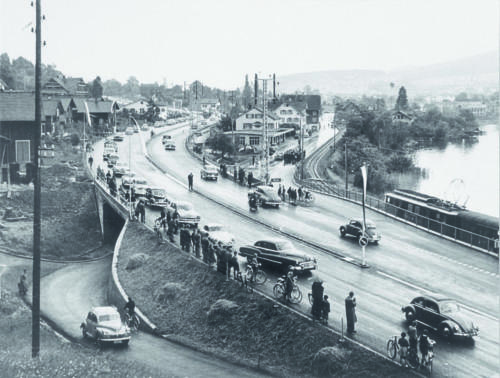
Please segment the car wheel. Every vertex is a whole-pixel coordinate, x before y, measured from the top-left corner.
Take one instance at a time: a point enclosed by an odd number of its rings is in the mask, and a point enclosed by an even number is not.
[[[345,237],[346,233],[346,231],[345,227],[340,227],[340,235],[341,237]]]
[[[405,311],[405,315],[406,319],[408,322],[412,322],[416,317],[414,311],[410,309],[409,309]]]
[[[439,332],[443,338],[448,339],[453,335],[452,331],[448,324],[441,324],[439,328]]]

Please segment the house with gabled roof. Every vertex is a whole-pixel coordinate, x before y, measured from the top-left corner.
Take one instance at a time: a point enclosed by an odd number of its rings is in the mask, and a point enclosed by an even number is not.
[[[46,95],[59,96],[79,96],[84,97],[89,95],[88,85],[84,82],[82,78],[64,77],[52,77],[45,82],[42,86],[42,94]]]
[[[35,96],[33,92],[4,91],[6,92],[0,92],[0,157],[1,167],[4,168],[13,163],[18,163],[21,170],[26,170],[26,163],[31,163],[34,155],[34,140],[36,128],[35,119]],[[2,176],[2,181],[6,181],[7,178]]]
[[[402,110],[395,110],[392,114],[392,122],[395,123],[403,123],[410,124],[413,122],[414,118],[410,113],[401,111]]]
[[[254,107],[239,116],[235,122],[236,126],[234,131],[225,132],[225,134],[234,137],[234,143],[238,146],[252,146],[258,149],[262,147],[264,139],[264,123],[263,110],[257,107]],[[286,136],[290,135],[294,132],[294,128],[280,128],[280,118],[270,111],[267,114],[268,139],[271,145],[280,144],[285,140]]]
[[[293,104],[283,103],[273,110],[273,113],[280,119],[279,124],[281,126],[285,126],[292,127],[296,129],[300,129],[301,125],[306,126],[306,122],[305,109],[301,111],[297,109]]]
[[[116,112],[120,109],[116,101],[100,99],[87,99],[75,97],[71,99],[71,100],[68,106],[68,113],[69,113],[71,122],[83,122],[87,107],[91,118],[91,122],[96,125],[109,125],[114,124]]]

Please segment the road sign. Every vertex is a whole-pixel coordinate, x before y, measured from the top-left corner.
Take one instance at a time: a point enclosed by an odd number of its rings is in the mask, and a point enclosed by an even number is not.
[[[365,237],[361,237],[359,240],[359,244],[361,247],[365,247],[368,243],[368,239]]]
[[[271,182],[281,182],[281,178],[271,178]]]

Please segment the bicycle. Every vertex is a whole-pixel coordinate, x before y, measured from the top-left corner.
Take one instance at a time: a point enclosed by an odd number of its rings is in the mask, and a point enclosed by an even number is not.
[[[140,320],[136,313],[135,312],[131,318],[130,314],[127,312],[125,312],[124,317],[124,321],[127,325],[131,331],[136,332],[138,331],[140,324]]]
[[[279,278],[273,288],[273,293],[275,297],[279,299],[285,297],[285,279],[287,279],[283,276]],[[302,293],[299,286],[296,283],[297,278],[294,276],[294,282],[291,294],[289,299],[292,304],[297,304],[301,303],[302,299]]]
[[[248,281],[246,276],[247,275],[243,276],[240,271],[238,271],[236,280],[239,281],[242,288],[245,287],[247,292],[249,293],[253,293],[253,288],[252,283]]]
[[[260,285],[264,284],[267,280],[267,276],[265,272],[260,269],[261,264],[260,263],[254,268],[253,266],[249,265],[247,267],[245,272],[245,276],[248,282],[254,283],[258,285]]]

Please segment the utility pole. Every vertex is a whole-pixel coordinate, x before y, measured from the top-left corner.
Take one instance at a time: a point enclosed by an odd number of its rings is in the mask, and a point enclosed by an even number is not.
[[[34,161],[35,168],[34,187],[34,209],[33,232],[33,278],[32,301],[32,357],[35,358],[39,356],[40,344],[40,287],[41,253],[40,249],[41,229],[41,185],[40,162],[41,124],[41,24],[41,0],[36,0],[36,51],[35,74],[35,110]]]
[[[255,104],[257,104],[257,100],[258,80],[262,80],[263,84],[263,118],[264,128],[263,128],[265,148],[265,181],[267,185],[269,182],[269,141],[267,115],[267,107],[268,109],[267,102],[267,81],[272,80],[272,77],[268,78],[258,79],[257,74],[255,74],[255,95],[256,97]]]
[[[347,140],[345,143],[345,195],[347,198],[348,186],[348,173],[347,156]]]

